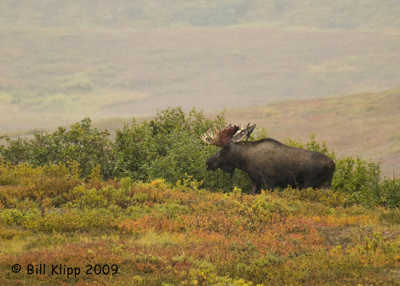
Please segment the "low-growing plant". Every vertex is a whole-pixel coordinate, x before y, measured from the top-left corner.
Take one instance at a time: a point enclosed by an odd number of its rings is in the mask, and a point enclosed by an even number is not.
[[[0,199],[8,201],[0,209],[0,281],[4,284],[17,283],[15,276],[26,284],[48,284],[189,285],[316,285],[370,284],[395,285],[400,282],[396,271],[400,266],[400,236],[398,208],[389,209],[382,206],[368,208],[360,204],[346,204],[349,193],[308,189],[300,190],[289,188],[285,190],[265,191],[255,196],[247,195],[237,187],[230,193],[212,192],[202,189],[198,182],[188,175],[185,181],[175,185],[163,179],[155,179],[149,182],[137,181],[130,178],[99,184],[97,174],[91,180],[77,179],[76,184],[65,188],[63,195],[52,190],[53,184],[46,184],[44,189],[37,183],[28,184],[29,179],[40,182],[46,174],[52,178],[66,178],[60,186],[68,182],[69,171],[61,176],[63,168],[54,170],[28,165],[16,165],[12,175],[18,174],[18,185],[2,187],[7,192],[0,192]],[[29,264],[61,264],[80,268],[84,271],[87,264],[115,266],[120,270],[114,275],[81,275],[75,278],[51,275],[28,275],[25,270],[18,274],[11,273],[12,263],[18,263],[25,267]],[[32,198],[26,191],[28,186],[32,192],[37,189],[43,190],[43,196]],[[14,192],[11,196],[23,194],[12,200],[6,195],[10,192]]]
[[[290,214],[294,214],[299,209],[300,205],[300,201],[294,201],[289,203],[286,201],[282,200],[279,196],[275,195],[271,195],[264,192],[262,194],[256,197],[251,207],[257,215],[255,216],[263,217],[267,220],[273,216],[271,215],[287,216]]]
[[[383,209],[379,217],[381,221],[386,222],[393,225],[400,225],[400,210],[399,208],[395,208],[393,209]]]

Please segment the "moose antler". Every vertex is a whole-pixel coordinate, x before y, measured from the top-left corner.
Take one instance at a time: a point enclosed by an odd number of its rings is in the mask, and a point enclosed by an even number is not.
[[[199,137],[203,140],[201,141],[205,142],[207,144],[211,145],[215,145],[221,147],[223,147],[224,146],[221,146],[220,137],[220,132],[215,125],[214,126],[216,133],[211,133],[211,129]]]
[[[256,126],[256,124],[254,124],[250,126],[250,124],[249,122],[247,126],[244,130],[243,127],[243,123],[241,129],[232,137],[232,141],[234,142],[238,142],[244,138],[245,137],[246,137],[246,141],[249,139],[251,134],[254,130]]]
[[[232,126],[230,125],[224,128],[225,129],[218,130],[215,125],[214,126],[216,133],[211,133],[211,130],[210,130],[202,135],[201,136],[202,141],[206,143],[211,145],[215,145],[219,147],[223,147],[228,143],[239,128],[238,126]]]
[[[248,138],[254,129],[256,125],[250,126],[250,122],[244,130],[242,125],[240,132],[237,125],[232,126],[230,125],[224,128],[225,129],[218,130],[214,124],[214,126],[216,133],[211,133],[211,129],[207,132],[200,136],[203,142],[210,145],[215,145],[220,147],[224,147],[229,141],[238,142],[246,136]]]

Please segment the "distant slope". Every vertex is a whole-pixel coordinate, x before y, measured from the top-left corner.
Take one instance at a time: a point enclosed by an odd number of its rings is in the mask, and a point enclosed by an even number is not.
[[[93,0],[80,1],[76,0],[62,1],[48,1],[44,0],[28,1],[19,1],[17,5],[14,0],[2,0],[0,6],[0,24],[4,27],[19,25],[52,27],[73,27],[78,28],[95,26],[116,28],[127,25],[135,25],[163,27],[173,25],[200,26],[220,26],[250,24],[259,24],[279,26],[297,26],[312,27],[322,29],[365,29],[400,28],[400,6],[397,0],[378,1],[374,0],[346,0],[330,1],[306,0],[302,1],[290,0],[233,0],[217,1],[207,0],[203,1],[169,0],[161,2],[156,0],[142,1],[136,1],[122,0],[118,1],[108,0],[101,1]]]
[[[0,106],[1,110],[0,133],[17,129],[24,130],[65,124],[85,116],[100,118],[112,116],[147,116],[170,106],[182,106],[188,111],[194,106],[208,110],[219,110],[224,108],[252,106],[285,99],[300,99],[383,90],[399,86],[400,70],[400,31],[328,31],[259,27],[202,27],[149,29],[90,29],[27,27],[0,29],[0,38],[4,39],[0,48]]]
[[[295,101],[284,101],[256,107],[239,109],[231,109],[227,111],[226,116],[227,122],[233,123],[242,122],[248,122],[257,123],[257,126],[266,128],[269,136],[279,140],[284,140],[285,138],[300,139],[306,142],[310,133],[316,133],[318,141],[326,141],[329,149],[338,152],[339,156],[348,155],[355,156],[359,155],[364,159],[370,159],[381,163],[382,175],[391,177],[395,175],[400,176],[400,89],[394,89],[380,93],[369,93],[327,98]]]
[[[49,128],[70,123],[86,116],[96,119],[124,116],[144,117],[170,106],[183,106],[186,111],[194,106],[208,111],[252,106],[288,99],[305,99],[384,90],[399,86],[400,70],[400,3],[394,0],[380,1],[372,0],[306,1],[284,0],[166,1],[161,4],[157,1],[103,0],[71,1],[21,1],[5,0],[0,2],[0,133],[18,130],[24,131],[36,128]]]

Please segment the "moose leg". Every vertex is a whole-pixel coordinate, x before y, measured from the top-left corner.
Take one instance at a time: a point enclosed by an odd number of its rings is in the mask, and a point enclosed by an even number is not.
[[[255,194],[258,188],[258,183],[257,183],[253,181],[252,184],[252,189],[250,194],[252,195],[256,195]]]
[[[321,185],[322,186],[318,187],[322,189],[325,194],[326,192],[326,191],[330,189],[331,185],[331,179],[332,181],[331,177],[330,179],[321,184]]]

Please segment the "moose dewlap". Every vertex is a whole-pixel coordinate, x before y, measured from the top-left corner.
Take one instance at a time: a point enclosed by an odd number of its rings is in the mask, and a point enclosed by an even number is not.
[[[256,190],[261,187],[268,189],[292,187],[297,188],[321,188],[326,189],[330,188],[335,168],[335,164],[332,159],[321,153],[288,146],[281,143],[271,138],[267,138],[256,141],[252,141],[238,142],[245,137],[249,138],[256,125],[252,125],[248,124],[246,128],[241,129],[237,126],[229,126],[220,130],[216,129],[216,133],[212,135],[209,131],[200,137],[205,143],[221,147],[221,150],[207,160],[206,166],[207,170],[215,170],[219,168],[228,173],[233,174],[235,168],[241,169],[247,173],[252,181],[252,187],[251,194],[255,194]]]

